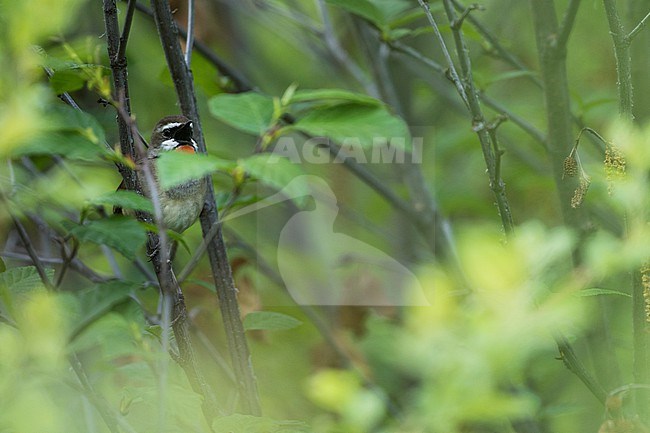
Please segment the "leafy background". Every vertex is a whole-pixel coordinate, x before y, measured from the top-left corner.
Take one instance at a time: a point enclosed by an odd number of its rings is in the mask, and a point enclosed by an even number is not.
[[[648,258],[648,115],[648,31],[643,29],[631,46],[635,95],[635,124],[619,124],[616,65],[603,4],[596,0],[583,0],[566,51],[572,113],[617,147],[627,162],[625,178],[614,178],[604,170],[604,143],[585,134],[578,149],[581,165],[591,182],[580,210],[579,232],[564,222],[551,167],[554,158],[529,130],[546,135],[544,100],[538,84],[540,68],[529,1],[487,0],[469,16],[479,21],[524,68],[516,68],[495,53],[495,47],[469,20],[462,23],[479,92],[506,107],[512,118],[497,128],[503,153],[501,170],[516,226],[515,234],[506,238],[499,220],[471,118],[446,75],[416,59],[420,54],[444,66],[442,52],[418,3],[404,0],[327,0],[327,25],[318,1],[197,1],[196,36],[248,78],[257,90],[236,94],[233,83],[196,51],[191,62],[209,157],[173,156],[159,166],[170,183],[211,172],[221,210],[242,207],[285,187],[300,174],[315,174],[327,180],[342,208],[334,228],[382,249],[415,271],[431,305],[426,307],[376,308],[348,307],[314,309],[320,321],[292,303],[274,273],[279,231],[288,212],[268,219],[253,213],[224,225],[265,417],[241,414],[208,262],[203,259],[183,282],[201,363],[218,391],[223,415],[211,421],[202,418],[200,399],[163,345],[165,331],[156,320],[158,295],[145,254],[146,227],[131,218],[110,216],[112,205],[151,210],[147,199],[112,193],[121,180],[114,162],[129,163],[116,149],[115,109],[96,100],[110,97],[110,79],[101,6],[97,2],[26,0],[19,2],[0,1],[0,142],[2,205],[0,209],[0,400],[0,432],[111,432],[103,411],[118,424],[111,431],[144,432],[338,432],[647,431],[647,392],[632,369],[642,347],[632,330],[632,309],[645,301],[632,296],[632,279]],[[472,293],[463,292],[450,265],[406,216],[340,164],[269,163],[267,155],[254,153],[290,136],[300,144],[304,133],[340,140],[353,134],[369,152],[375,135],[422,137],[424,161],[416,167],[369,163],[366,168],[405,201],[413,199],[413,173],[418,173],[453,231],[456,253]],[[145,136],[159,118],[179,110],[153,20],[137,13],[127,51],[133,114]],[[636,382],[627,392],[611,394],[604,406],[563,362],[553,337],[561,332],[607,393]],[[183,234],[174,267],[181,271],[202,240],[197,224]],[[618,1],[626,28],[631,29],[647,14],[645,1]],[[45,275],[39,275],[18,235],[16,221],[20,221],[45,265]],[[429,3],[451,50],[454,38],[440,1]],[[69,91],[83,111],[68,107],[56,96]],[[185,23],[185,2],[171,2],[180,23]],[[56,283],[56,291],[44,286],[43,279]],[[499,112],[485,108],[488,121]],[[577,250],[581,265],[571,266]],[[558,12],[570,2],[557,1]],[[121,20],[127,4],[119,2]],[[525,120],[526,133],[514,116]],[[299,184],[295,197],[306,192]]]

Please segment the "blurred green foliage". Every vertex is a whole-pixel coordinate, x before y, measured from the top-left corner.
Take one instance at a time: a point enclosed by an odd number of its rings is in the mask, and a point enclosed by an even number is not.
[[[204,420],[200,400],[173,356],[176,342],[160,327],[158,290],[146,271],[146,227],[127,217],[109,216],[112,206],[151,211],[151,202],[132,193],[113,193],[120,180],[115,162],[134,165],[118,150],[101,4],[85,0],[0,0],[0,432],[246,432],[247,433],[645,432],[636,416],[647,423],[647,383],[610,396],[605,408],[561,360],[554,337],[563,334],[607,393],[638,381],[632,370],[640,345],[632,333],[632,309],[649,303],[632,294],[631,276],[645,266],[650,255],[648,171],[650,170],[650,116],[640,101],[635,125],[616,120],[616,75],[607,26],[600,1],[584,1],[567,50],[572,109],[578,121],[598,131],[607,143],[584,137],[578,149],[581,168],[591,181],[582,204],[589,218],[577,234],[564,227],[546,149],[512,119],[497,129],[503,147],[502,174],[517,227],[508,240],[498,226],[498,218],[471,118],[446,77],[393,45],[404,44],[431,59],[445,64],[435,39],[417,4],[400,0],[327,1],[320,3],[268,0],[260,2],[198,1],[197,34],[248,78],[257,90],[230,95],[231,85],[206,58],[195,52],[192,64],[209,155],[165,155],[156,163],[168,186],[201,175],[212,173],[221,211],[233,212],[280,190],[295,201],[270,216],[261,211],[224,224],[252,356],[259,384],[264,418],[237,413],[239,402],[207,260],[202,260],[183,283],[201,363],[218,394],[223,417]],[[323,227],[313,238],[343,232],[386,251],[415,272],[430,306],[306,308],[294,305],[277,274],[278,234],[293,211],[311,209],[309,186],[294,180],[306,173],[326,178],[341,208],[334,227]],[[440,212],[451,222],[461,273],[431,250],[413,223],[333,158],[325,165],[262,153],[284,143],[304,143],[304,135],[325,136],[340,142],[354,136],[364,151],[378,145],[372,138],[404,137],[400,150],[410,150],[411,138],[423,139],[423,163],[416,165]],[[479,89],[545,135],[544,100],[537,84],[537,55],[527,1],[487,0],[473,13],[527,69],[515,69],[496,54],[492,43],[467,21],[463,24]],[[179,111],[154,24],[145,15],[136,14],[127,52],[134,118],[144,136],[160,117]],[[366,169],[408,203],[414,166],[367,164]],[[23,221],[56,291],[48,291],[17,237],[13,219]],[[202,241],[197,226],[181,236],[189,251],[179,250],[174,264],[178,273]],[[381,283],[372,272],[349,282],[350,288],[373,287]],[[66,106],[56,95],[69,91],[83,111]],[[619,167],[603,165],[606,149],[618,151]],[[647,78],[636,83],[637,100],[649,93]],[[445,24],[441,1],[430,1],[431,10]],[[646,29],[635,40],[635,45],[649,42]],[[629,29],[643,17],[629,12]],[[635,51],[635,68],[649,60]],[[452,47],[449,24],[440,26]],[[298,249],[293,267],[305,266]],[[323,4],[333,33],[323,24]],[[414,198],[414,210],[422,212],[424,204]],[[624,396],[619,409],[610,397]],[[499,113],[485,109],[490,120]]]

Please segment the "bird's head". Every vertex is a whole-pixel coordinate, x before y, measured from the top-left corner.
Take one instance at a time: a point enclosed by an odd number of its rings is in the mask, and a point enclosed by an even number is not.
[[[191,153],[196,153],[198,150],[197,144],[193,138],[193,122],[185,116],[178,115],[168,116],[161,119],[156,125],[153,130],[151,140],[151,151],[157,154],[168,151],[179,151]]]

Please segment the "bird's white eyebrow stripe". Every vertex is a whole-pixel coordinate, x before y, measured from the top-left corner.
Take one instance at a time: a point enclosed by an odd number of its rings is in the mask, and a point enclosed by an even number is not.
[[[170,123],[165,125],[160,128],[160,131],[163,131],[181,126],[184,123],[177,122],[173,122],[175,123]]]

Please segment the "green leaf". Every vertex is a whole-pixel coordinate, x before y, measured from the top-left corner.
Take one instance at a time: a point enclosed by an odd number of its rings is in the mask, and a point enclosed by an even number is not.
[[[215,72],[214,66],[206,59],[202,56],[192,56],[192,73],[195,83],[205,94],[210,96],[218,94],[223,91],[219,76]]]
[[[94,161],[98,161],[101,155],[105,153],[104,149],[91,142],[85,137],[77,133],[63,132],[46,132],[33,137],[15,151],[15,156],[32,155],[59,155],[71,160]]]
[[[391,41],[396,41],[402,38],[412,35],[414,32],[414,30],[406,28],[398,28],[396,29],[390,30],[387,35],[387,39]]]
[[[304,171],[300,165],[292,162],[287,158],[271,154],[256,154],[244,159],[238,160],[238,166],[252,177],[269,186],[278,190],[282,190],[287,197],[293,199],[299,206],[303,206],[311,190],[307,184],[296,179],[304,175]]]
[[[326,136],[340,143],[345,141],[358,142],[364,148],[369,148],[378,142],[394,139],[403,139],[406,148],[410,148],[410,135],[408,127],[402,119],[389,113],[385,106],[371,106],[355,104],[345,104],[331,107],[319,107],[309,111],[305,116],[298,119],[293,128],[315,136]]]
[[[327,3],[340,7],[371,22],[379,27],[386,27],[402,13],[406,10],[411,8],[412,4],[405,0],[327,0]]]
[[[154,212],[153,205],[149,199],[140,195],[133,191],[123,190],[119,190],[107,193],[89,202],[94,205],[100,205],[117,206],[125,209],[136,210],[152,213]]]
[[[158,176],[160,180],[160,185],[163,189],[167,189],[192,179],[198,179],[205,175],[219,170],[228,171],[232,170],[235,166],[234,162],[222,159],[211,155],[197,154],[192,154],[180,152],[165,152],[156,159],[157,169]]]
[[[274,108],[272,98],[255,92],[247,92],[239,94],[220,94],[210,99],[208,104],[211,114],[218,119],[231,126],[241,131],[256,135],[262,135],[267,129],[272,121]]]
[[[95,117],[87,113],[64,105],[56,107],[51,113],[51,119],[52,129],[62,131],[75,132],[81,135],[93,143],[100,144],[104,149],[104,143],[106,140],[105,131]]]
[[[597,288],[591,288],[589,289],[584,289],[577,292],[577,296],[584,297],[596,296],[607,295],[614,295],[627,297],[631,298],[632,296],[630,294],[619,291],[607,289]]]
[[[303,322],[290,316],[281,313],[266,311],[260,311],[256,312],[252,312],[246,315],[243,322],[245,330],[286,330],[295,328],[303,324]]]
[[[37,290],[46,290],[35,266],[27,266],[8,269],[0,275],[0,287],[5,287],[14,295],[19,295],[23,296]],[[48,278],[52,279],[54,275],[54,269],[46,268],[45,272]]]
[[[326,103],[339,102],[355,103],[363,105],[381,105],[382,102],[369,96],[362,94],[340,89],[316,89],[312,90],[297,90],[290,99],[290,103],[313,102],[324,102]]]
[[[82,241],[86,241],[101,245],[106,245],[114,249],[119,252],[127,258],[131,260],[135,259],[135,252],[145,243],[146,237],[146,232],[135,219],[121,216],[110,216],[112,217],[90,222],[84,225],[75,225],[68,222],[63,223],[72,235]]]
[[[15,150],[15,155],[59,155],[68,159],[72,159],[88,161],[95,161],[109,153],[105,145],[105,132],[95,118],[84,112],[65,106],[58,106],[49,112],[46,119],[47,125],[44,131],[37,134]]]
[[[50,79],[50,83],[55,93],[58,94],[75,91],[81,89],[85,84],[86,80],[81,75],[77,69],[66,69],[55,71]]]
[[[78,297],[80,304],[80,310],[82,314],[77,321],[69,337],[71,341],[83,332],[90,325],[110,311],[115,306],[123,302],[128,299],[133,290],[141,285],[140,284],[126,281],[109,281],[109,282],[98,284],[80,293]]]
[[[333,5],[340,7],[375,24],[380,25],[384,22],[383,16],[378,7],[369,0],[327,0],[327,3]]]
[[[307,425],[301,421],[287,420],[276,420],[269,418],[240,414],[233,414],[228,416],[218,418],[213,421],[212,426],[213,431],[217,432],[240,433],[307,433],[310,431]]]
[[[33,266],[9,268],[4,272],[0,273],[0,313],[4,316],[13,316],[14,306],[16,303],[20,303],[27,299],[33,293],[39,291],[45,291],[46,289],[35,267]],[[45,273],[51,281],[54,275],[54,270],[46,267]]]

